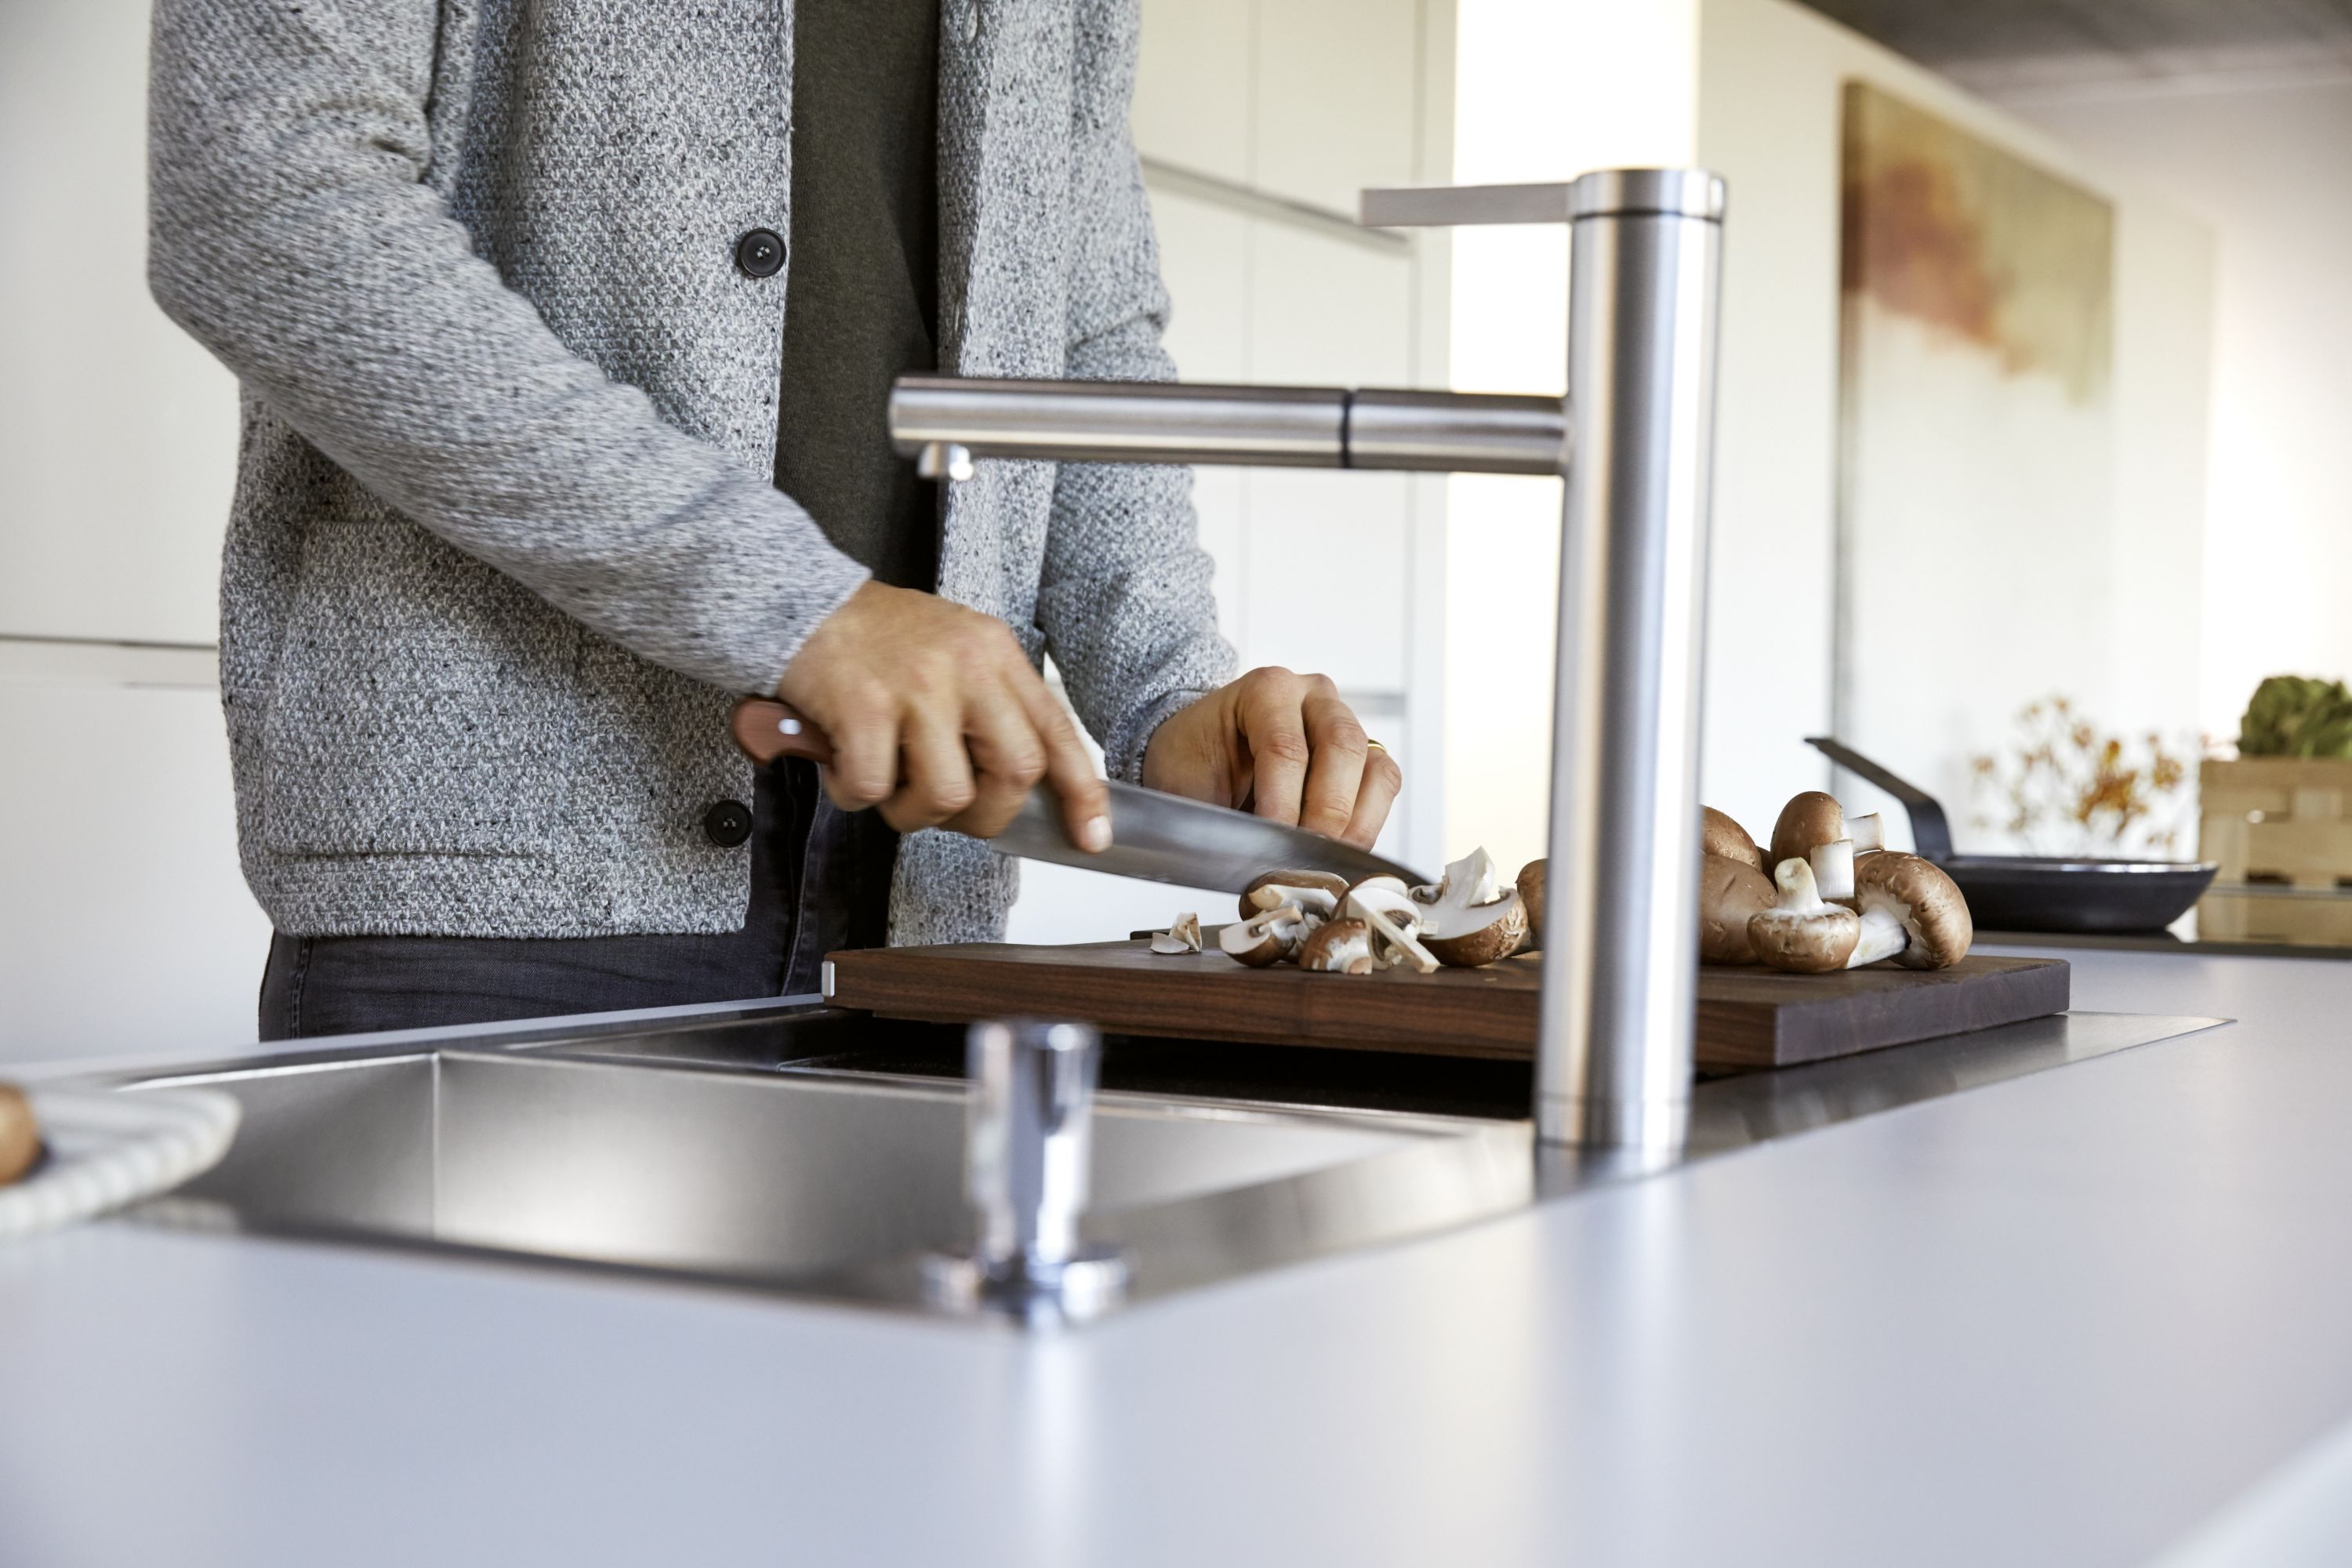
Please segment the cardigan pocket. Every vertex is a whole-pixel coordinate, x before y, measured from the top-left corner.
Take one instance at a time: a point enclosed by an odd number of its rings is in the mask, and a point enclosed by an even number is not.
[[[506,857],[547,854],[564,819],[573,753],[562,729],[577,700],[570,676],[583,628],[506,577],[401,519],[320,524],[305,542],[302,568],[262,731],[263,842],[270,851],[299,856],[442,855]]]

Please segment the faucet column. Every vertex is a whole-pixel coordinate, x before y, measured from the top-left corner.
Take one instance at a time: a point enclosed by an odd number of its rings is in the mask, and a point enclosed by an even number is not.
[[[1723,182],[1701,170],[1642,170],[1587,174],[1569,188],[1571,242],[1569,399],[1575,444],[1565,489],[1536,1119],[1543,1142],[1664,1156],[1683,1142],[1695,1064],[1700,708]]]

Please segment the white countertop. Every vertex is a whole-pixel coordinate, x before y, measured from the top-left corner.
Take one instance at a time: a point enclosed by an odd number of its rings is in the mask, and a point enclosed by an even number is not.
[[[1048,1339],[722,1292],[374,1251],[102,1225],[0,1251],[0,1563],[46,1568],[143,1563],[2090,1563],[2137,1562],[2187,1540],[2180,1561],[2352,1561],[2352,968],[2307,961],[2072,952],[2078,1008],[2231,1016],[2241,1024],[1869,1117],[1407,1247],[1250,1278]]]

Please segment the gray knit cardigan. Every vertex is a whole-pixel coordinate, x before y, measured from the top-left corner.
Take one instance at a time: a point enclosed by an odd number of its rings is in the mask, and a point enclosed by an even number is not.
[[[731,258],[745,230],[790,232],[791,0],[157,0],[152,56],[150,282],[163,309],[236,371],[245,390],[241,459],[222,576],[222,676],[247,880],[282,931],[549,936],[735,930],[748,904],[749,847],[714,845],[700,825],[712,804],[749,798],[750,773],[724,735],[732,694],[769,690],[808,634],[865,576],[772,481],[786,276],[746,277]],[[970,375],[1165,379],[1165,295],[1127,117],[1136,57],[1136,0],[942,0],[940,77],[940,363]],[[1182,469],[994,462],[952,493],[940,552],[940,593],[1008,621],[1035,658],[1050,650],[1115,776],[1132,777],[1158,722],[1229,675]],[[973,840],[926,832],[903,842],[891,895],[893,942],[961,941],[996,934],[1013,893],[1012,868]]]

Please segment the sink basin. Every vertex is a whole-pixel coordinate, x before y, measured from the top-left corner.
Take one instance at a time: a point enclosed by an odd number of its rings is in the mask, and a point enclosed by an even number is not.
[[[968,1244],[960,1032],[787,1002],[713,1006],[682,1016],[564,1020],[320,1043],[231,1060],[65,1080],[122,1089],[205,1084],[240,1100],[244,1124],[226,1161],[139,1218],[541,1262],[946,1312],[978,1310],[928,1289],[925,1258]],[[1526,1064],[1419,1062],[1391,1055],[1112,1037],[1097,1109],[1087,1240],[1127,1251],[1129,1302],[1300,1259],[1444,1230],[1588,1185],[1638,1175],[1608,1158],[1537,1157],[1528,1122]],[[1697,1158],[2211,1026],[2215,1019],[2073,1014],[1814,1065],[1698,1084],[1685,1158]]]
[[[152,1214],[258,1231],[376,1240],[661,1272],[824,1295],[915,1300],[922,1254],[966,1245],[972,1226],[962,1193],[964,1090],[953,1081],[825,1073],[776,1060],[775,1036],[737,1030],[695,1047],[604,1038],[568,1050],[453,1047],[342,1054],[312,1062],[264,1059],[138,1079],[128,1088],[201,1084],[235,1095],[245,1115],[228,1158]],[[1464,1119],[1371,1112],[1274,1111],[1229,1103],[1110,1092],[1097,1101],[1090,1233],[1133,1252],[1137,1297],[1287,1258],[1408,1234],[1526,1202],[1531,1185],[1526,1129]]]

